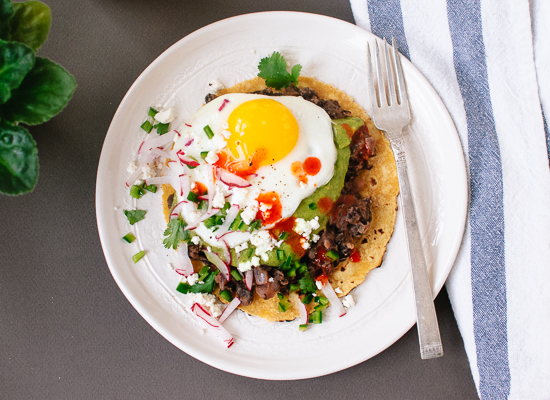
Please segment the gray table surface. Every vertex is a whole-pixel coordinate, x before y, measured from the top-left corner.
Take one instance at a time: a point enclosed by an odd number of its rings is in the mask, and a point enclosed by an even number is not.
[[[0,399],[170,399],[175,398],[206,399],[361,398],[384,399],[471,399],[477,396],[460,335],[444,288],[435,301],[446,355],[440,359],[421,362],[415,326],[388,349],[374,358],[346,370],[319,378],[297,381],[263,381],[238,376],[218,370],[192,358],[164,339],[137,313],[121,292],[110,274],[99,241],[95,213],[95,179],[102,145],[111,120],[121,100],[135,79],[154,59],[175,42],[205,25],[229,17],[252,12],[278,10],[303,11],[331,16],[354,23],[348,0],[221,1],[69,0],[48,0],[54,18],[49,38],[39,53],[61,64],[75,76],[79,87],[65,111],[47,123],[30,129],[38,145],[40,161],[40,179],[34,193],[18,197],[0,196]]]

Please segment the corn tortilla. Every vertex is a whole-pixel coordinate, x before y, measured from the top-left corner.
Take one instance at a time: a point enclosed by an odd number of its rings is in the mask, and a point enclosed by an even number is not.
[[[372,169],[360,171],[359,178],[365,182],[364,188],[361,193],[362,197],[373,196],[371,205],[372,219],[370,227],[365,235],[357,242],[356,249],[360,252],[361,260],[355,263],[348,260],[337,266],[329,279],[334,288],[339,288],[342,292],[339,297],[345,296],[354,288],[363,282],[368,272],[381,265],[387,244],[393,232],[397,210],[397,197],[399,190],[395,161],[389,142],[384,136],[374,125],[367,113],[348,95],[334,87],[309,77],[300,77],[298,87],[309,87],[316,91],[320,98],[337,100],[343,109],[350,111],[352,116],[361,118],[367,125],[370,134],[376,141],[376,154],[368,159]],[[299,315],[298,307],[299,297],[295,292],[290,293],[288,297],[290,304],[289,309],[283,313],[278,311],[279,300],[277,296],[264,300],[254,292],[253,303],[245,307],[239,305],[240,309],[251,315],[258,316],[273,321],[284,321],[296,319]],[[263,78],[258,77],[253,79],[239,83],[230,88],[220,90],[216,95],[221,95],[229,93],[244,93],[258,91],[266,88]],[[166,200],[174,191],[170,185],[163,185],[163,200],[165,216],[168,221],[168,212]],[[309,312],[313,312],[313,302],[307,306]],[[198,263],[195,267],[196,271],[200,269]]]

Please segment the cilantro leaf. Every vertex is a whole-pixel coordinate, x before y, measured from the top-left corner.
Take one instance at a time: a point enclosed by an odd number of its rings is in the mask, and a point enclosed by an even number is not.
[[[310,275],[307,273],[299,280],[300,288],[303,292],[315,293],[317,290],[317,288],[313,280]]]
[[[173,218],[168,224],[167,228],[164,233],[164,236],[167,236],[163,242],[166,248],[170,248],[177,249],[178,245],[180,241],[184,242],[190,239],[190,232],[185,230],[186,223],[182,219],[178,218]]]
[[[132,225],[144,219],[146,212],[145,210],[123,210],[123,211],[129,222]]]
[[[298,64],[292,67],[292,73],[287,73],[287,63],[284,57],[279,52],[275,52],[269,57],[263,58],[260,62],[258,67],[259,71],[258,76],[265,79],[266,86],[279,90],[283,88],[287,87],[293,83],[298,84],[298,77],[302,67]]]
[[[190,286],[189,291],[189,292],[194,293],[212,293],[215,283],[215,278],[218,273],[219,273],[219,269],[215,271],[211,272],[206,279],[205,279],[203,284],[197,283],[194,285]]]

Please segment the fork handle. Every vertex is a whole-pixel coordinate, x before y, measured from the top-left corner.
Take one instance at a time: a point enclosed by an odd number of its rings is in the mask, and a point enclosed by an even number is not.
[[[403,136],[400,131],[395,134],[388,133],[396,161],[401,198],[402,208],[404,216],[409,259],[412,274],[417,317],[417,326],[420,344],[421,358],[426,359],[441,357],[443,352],[439,329],[433,300],[433,296],[422,244],[417,218],[412,196],[405,153]]]

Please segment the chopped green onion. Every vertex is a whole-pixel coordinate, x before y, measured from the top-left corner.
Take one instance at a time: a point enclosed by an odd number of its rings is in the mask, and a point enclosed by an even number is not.
[[[236,281],[240,281],[242,280],[242,276],[240,274],[237,269],[232,268],[231,271],[231,275]]]
[[[198,196],[195,192],[190,191],[187,197],[187,200],[192,201],[190,202],[198,203],[200,200]]]
[[[321,311],[327,308],[327,305],[318,304],[318,305],[314,307],[314,310],[317,311]]]
[[[198,274],[199,276],[199,281],[204,281],[206,277],[210,274],[210,270],[208,266],[204,266],[199,272]]]
[[[132,260],[136,263],[144,257],[145,253],[145,251],[141,251],[132,256]]]
[[[276,251],[277,259],[281,261],[285,260],[286,256],[285,252],[282,250],[279,249]]]
[[[133,185],[132,185],[130,189],[130,196],[134,198],[139,199],[145,194],[145,192],[141,186]]]
[[[285,231],[283,231],[279,236],[279,240],[287,240],[289,236],[289,233]]]
[[[239,223],[239,227],[238,230],[242,232],[246,232],[247,228],[248,230],[248,226],[244,221],[241,221],[240,225]]]
[[[317,296],[315,301],[324,306],[327,306],[329,303],[329,299],[323,296]]]
[[[131,233],[129,233],[122,238],[122,239],[126,241],[127,243],[131,243],[137,238]]]
[[[220,293],[220,297],[228,302],[231,302],[233,299],[233,297],[230,291],[229,290],[225,290]]]
[[[301,298],[301,302],[304,304],[310,304],[313,298],[313,295],[311,293],[307,293],[304,297]]]
[[[335,261],[339,259],[340,258],[339,253],[334,250],[329,250],[331,251],[326,252],[326,257],[330,259],[331,261]]]
[[[207,228],[211,228],[215,226],[223,224],[223,219],[221,216],[215,215],[210,216],[212,217],[207,218],[204,222],[205,227]]]
[[[239,261],[243,262],[247,262],[252,257],[254,250],[253,248],[248,248],[240,252]]]
[[[159,135],[162,135],[168,132],[169,130],[169,123],[159,123],[155,125],[154,126],[154,127]]]
[[[323,323],[322,322],[322,311],[314,311],[310,316],[310,322],[317,324]]]
[[[153,185],[146,185],[144,182],[143,186],[143,190],[144,189],[152,193],[156,193],[157,189],[157,186]]]
[[[207,156],[209,152],[208,151],[204,151],[200,153],[201,158],[204,160]]]
[[[289,255],[285,262],[285,268],[289,268],[292,262],[292,255]]]
[[[302,332],[307,330],[308,326],[307,322],[306,324],[303,324],[299,325],[299,330],[302,331]]]
[[[209,125],[206,125],[203,129],[209,139],[212,139],[214,135],[214,134]]]
[[[255,219],[250,225],[250,232],[254,232],[253,231],[261,228],[262,224],[262,220],[260,219]]]
[[[299,264],[299,266],[297,266],[297,272],[303,274],[307,273],[307,264],[305,263],[298,262]]]
[[[141,126],[142,129],[148,133],[152,132],[153,126],[147,119]]]
[[[289,291],[292,292],[299,290],[299,284],[295,283],[290,283],[289,286]]]
[[[287,274],[288,277],[292,277],[296,276],[296,268],[294,267],[290,269]]]
[[[277,295],[280,301],[279,300],[278,307],[278,311],[281,312],[285,312],[289,309],[290,305],[290,304],[287,298],[285,298],[282,294],[278,293]]]
[[[318,208],[317,204],[315,203],[310,203],[309,205],[309,209],[313,210],[317,210]]]
[[[155,117],[155,116],[158,112],[158,111],[151,107],[150,108],[148,112],[148,115],[151,117]]]
[[[180,282],[176,289],[176,290],[181,293],[186,294],[188,293],[191,286],[187,283]]]

